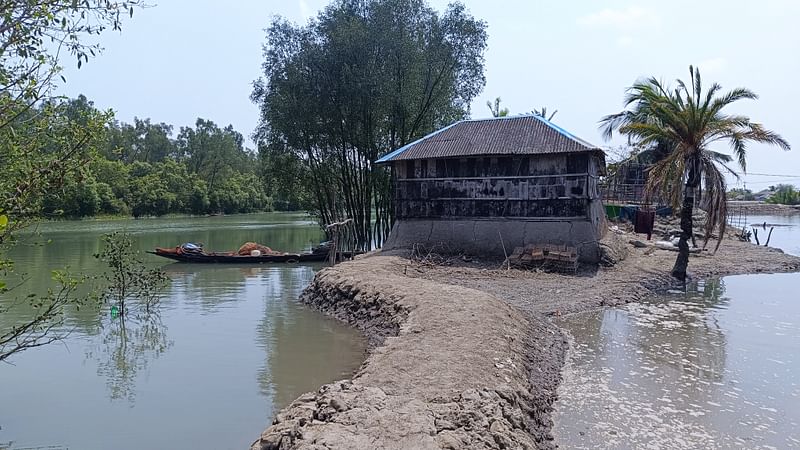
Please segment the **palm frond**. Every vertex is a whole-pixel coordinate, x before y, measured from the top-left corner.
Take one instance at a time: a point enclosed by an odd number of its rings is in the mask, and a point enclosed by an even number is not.
[[[763,125],[756,123],[750,123],[750,129],[743,133],[745,139],[752,140],[756,142],[776,145],[784,150],[791,150],[790,144],[783,137],[776,133],[763,127]]]
[[[645,189],[645,194],[648,199],[655,197],[660,197],[676,210],[680,208],[682,193],[683,179],[686,172],[685,167],[685,160],[679,152],[673,151],[660,161],[656,163],[649,169]]]
[[[726,191],[727,193],[725,178],[714,163],[708,157],[701,160],[706,198],[706,222],[704,228],[704,248],[712,236],[716,229],[718,232],[718,239],[714,252],[717,251],[724,237],[727,225],[727,204]]]
[[[709,150],[702,152],[713,161],[719,163],[728,163],[733,161],[733,157],[727,154]]]

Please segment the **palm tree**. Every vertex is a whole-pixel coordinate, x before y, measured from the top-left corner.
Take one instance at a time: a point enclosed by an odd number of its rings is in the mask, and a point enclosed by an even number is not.
[[[673,90],[654,78],[638,82],[628,89],[625,99],[625,111],[602,118],[600,122],[605,137],[610,138],[614,130],[628,136],[629,140],[639,145],[659,149],[659,158],[650,169],[646,189],[649,194],[659,192],[677,209],[680,204],[681,231],[678,256],[671,273],[675,277],[685,282],[689,253],[688,240],[693,236],[692,221],[695,198],[704,192],[707,197],[704,202],[707,216],[704,232],[706,244],[715,228],[719,231],[717,249],[720,244],[726,228],[726,187],[724,171],[738,178],[738,174],[727,164],[735,159],[742,171],[746,171],[746,149],[750,142],[772,144],[789,151],[790,145],[781,136],[744,116],[722,113],[725,107],[741,99],[756,99],[757,95],[748,89],[740,88],[721,94],[721,86],[715,83],[704,93],[699,70],[690,66],[691,85],[687,86],[683,81],[677,79],[677,87]],[[734,156],[712,150],[711,145],[718,142],[727,143]]]
[[[497,118],[498,117],[504,117],[508,116],[510,112],[508,108],[501,108],[501,98],[497,97],[492,104],[491,100],[486,102],[487,105],[493,117]]]
[[[538,116],[547,120],[548,121],[552,121],[552,120],[558,111],[558,110],[553,111],[548,118],[548,114],[547,107],[544,106],[540,109],[534,109],[532,112],[533,115]]]

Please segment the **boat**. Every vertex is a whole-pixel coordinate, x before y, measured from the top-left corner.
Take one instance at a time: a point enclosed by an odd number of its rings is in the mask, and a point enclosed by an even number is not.
[[[256,251],[243,255],[236,251],[218,252],[207,252],[200,246],[196,244],[183,244],[177,247],[169,248],[156,247],[153,251],[147,251],[147,253],[181,262],[196,263],[224,263],[247,264],[282,263],[300,263],[321,262],[329,260],[330,252],[330,247],[324,245],[314,248],[311,252],[301,253],[295,253],[275,252],[263,253]],[[338,259],[347,259],[355,256],[359,252],[339,252]]]

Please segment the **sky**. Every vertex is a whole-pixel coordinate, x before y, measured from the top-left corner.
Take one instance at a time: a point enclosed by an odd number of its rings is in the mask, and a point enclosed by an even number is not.
[[[800,15],[800,0],[741,1],[737,0],[672,1],[616,0],[605,1],[463,0],[470,13],[488,24],[488,46],[485,56],[486,87],[472,105],[472,118],[489,117],[486,101],[500,96],[513,115],[546,106],[549,111],[558,110],[553,122],[598,146],[618,145],[623,141],[603,142],[597,122],[604,115],[621,111],[624,91],[639,78],[654,76],[670,83],[677,78],[688,80],[688,65],[699,67],[705,83],[718,82],[725,88],[748,87],[761,97],[756,101],[740,101],[728,112],[745,114],[784,136],[795,148],[787,153],[775,147],[753,145],[749,148],[748,173],[740,183],[730,179],[730,187],[745,187],[757,191],[781,182],[800,184],[800,124],[796,117],[800,98],[800,32],[796,20]],[[83,93],[99,107],[114,109],[118,120],[130,122],[136,117],[182,126],[192,126],[198,116],[225,126],[229,124],[248,137],[258,123],[258,108],[249,99],[253,81],[260,76],[265,29],[275,15],[303,24],[328,4],[328,0],[232,0],[225,2],[206,0],[150,0],[152,7],[135,11],[134,17],[125,23],[121,33],[109,32],[99,38],[105,52],[78,70],[71,61],[64,61],[66,82],[59,93],[73,97]],[[441,12],[447,6],[448,0],[428,0],[430,5]]]

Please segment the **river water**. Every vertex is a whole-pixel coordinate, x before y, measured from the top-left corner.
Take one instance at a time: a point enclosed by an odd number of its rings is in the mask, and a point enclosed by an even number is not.
[[[0,449],[247,449],[271,420],[275,412],[301,394],[326,383],[352,375],[364,358],[366,342],[357,332],[298,303],[298,296],[321,266],[279,265],[232,266],[180,264],[147,255],[146,263],[163,268],[172,281],[162,301],[159,317],[137,321],[126,320],[124,331],[119,321],[111,318],[108,307],[88,306],[67,311],[66,340],[21,353],[8,364],[0,364]],[[287,252],[307,250],[322,237],[318,227],[304,216],[287,214],[259,214],[220,217],[64,222],[41,225],[38,235],[26,235],[12,253],[19,271],[27,273],[27,282],[15,292],[43,291],[51,284],[49,271],[69,266],[72,271],[93,275],[103,269],[92,255],[100,249],[99,237],[106,232],[124,229],[133,234],[138,249],[176,245],[182,242],[202,242],[210,249],[235,249],[245,241],[256,241]],[[8,295],[0,301],[17,305],[0,317],[0,327],[5,328],[30,316],[30,308]]]
[[[796,290],[800,283],[800,274],[726,276],[697,283],[685,292],[654,296],[646,301],[619,308],[568,317],[558,323],[571,335],[571,346],[556,406],[554,434],[564,448],[752,448],[772,449],[800,448],[800,297]],[[775,228],[770,244],[800,256],[800,216],[789,217],[758,217],[753,222],[787,225]]]

